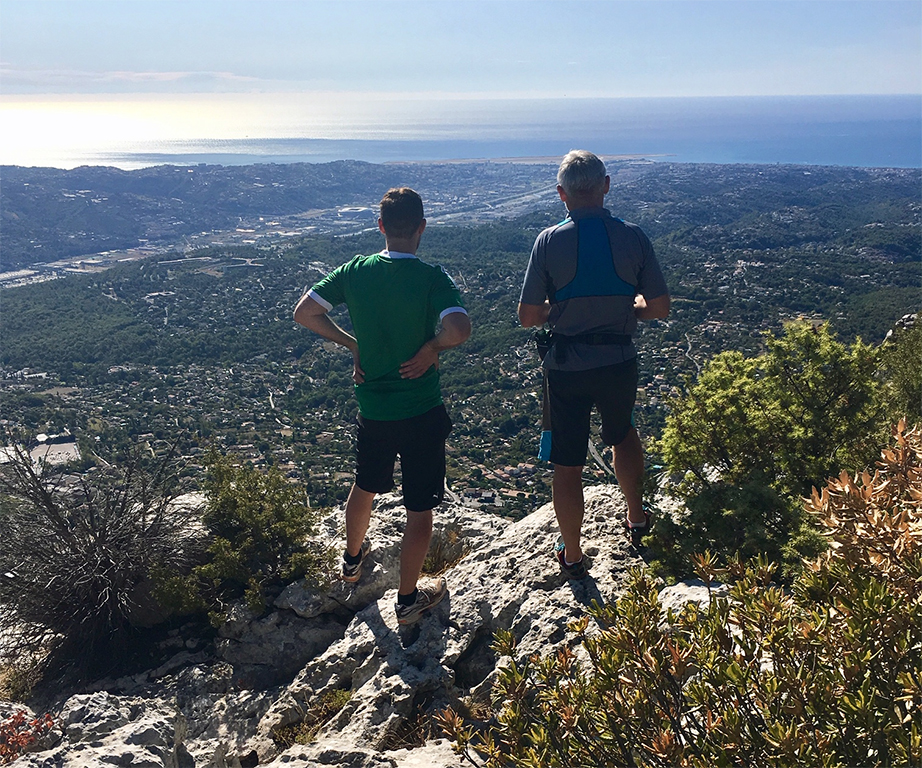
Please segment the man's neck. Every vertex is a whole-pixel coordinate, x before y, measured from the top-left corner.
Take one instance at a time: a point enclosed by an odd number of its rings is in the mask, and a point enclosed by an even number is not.
[[[405,239],[386,238],[386,250],[415,255],[418,249],[419,240],[415,238]]]
[[[568,201],[567,206],[568,212],[571,212],[587,208],[599,208],[604,207],[604,197],[603,197],[589,199]]]

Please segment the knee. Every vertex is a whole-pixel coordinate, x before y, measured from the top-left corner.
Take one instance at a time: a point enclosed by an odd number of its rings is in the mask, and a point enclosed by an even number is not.
[[[633,452],[638,450],[642,450],[642,445],[636,429],[632,425],[626,433],[623,439],[619,442],[611,446],[614,453],[623,452]]]
[[[407,510],[407,530],[416,535],[426,535],[431,534],[433,523],[432,510],[420,512]]]
[[[582,466],[576,466],[554,465],[554,477],[562,479],[571,479],[576,478],[581,480],[583,468]]]

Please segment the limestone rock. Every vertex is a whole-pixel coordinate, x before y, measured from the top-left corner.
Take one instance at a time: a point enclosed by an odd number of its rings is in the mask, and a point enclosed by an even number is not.
[[[16,762],[19,766],[58,766],[71,767],[112,764],[163,768],[183,765],[185,753],[177,737],[182,717],[178,712],[155,701],[122,698],[113,696],[105,692],[73,696],[65,702],[57,718],[65,733],[65,740],[52,749],[25,755]]]
[[[308,664],[270,709],[259,728],[258,752],[265,759],[273,754],[272,731],[299,720],[329,689],[351,690],[350,702],[321,730],[320,743],[326,733],[363,749],[385,750],[419,704],[444,705],[465,696],[484,696],[492,680],[497,659],[490,647],[497,629],[510,629],[517,638],[521,654],[546,653],[564,643],[574,643],[566,628],[568,621],[583,614],[593,600],[604,601],[616,599],[628,566],[640,561],[631,552],[621,526],[626,512],[618,489],[609,487],[587,489],[583,548],[593,562],[590,579],[571,583],[562,576],[551,552],[559,532],[550,504],[516,523],[456,506],[439,512],[442,529],[461,530],[471,552],[446,573],[450,595],[416,626],[398,627],[394,613],[395,589],[358,611],[342,638]]]
[[[53,710],[67,737],[53,749],[20,758],[23,766],[75,766],[109,764],[187,768],[195,766],[314,765],[407,768],[454,768],[462,764],[447,741],[430,732],[430,741],[414,749],[413,729],[420,712],[431,712],[464,699],[485,700],[499,661],[491,647],[495,631],[508,628],[518,640],[519,654],[548,653],[564,645],[578,646],[566,624],[584,613],[593,600],[610,601],[618,598],[628,568],[641,562],[630,549],[622,525],[626,510],[618,487],[587,487],[583,547],[592,562],[589,579],[571,583],[561,575],[552,551],[559,533],[551,504],[516,522],[448,502],[437,511],[431,556],[447,567],[448,597],[414,626],[398,627],[394,611],[402,534],[406,513],[397,495],[379,496],[368,533],[373,546],[357,585],[336,581],[321,593],[303,583],[290,584],[267,614],[257,618],[241,607],[233,610],[211,653],[182,651],[157,670],[99,684],[98,690],[61,700]],[[326,694],[345,691],[349,701],[320,729],[312,743],[281,748],[276,741],[277,730],[309,720]],[[342,511],[322,521],[322,536],[340,551],[343,545]]]
[[[659,593],[659,599],[664,612],[671,610],[677,613],[681,611],[688,603],[693,602],[705,607],[710,599],[727,596],[729,589],[724,583],[712,583],[709,590],[706,584],[699,579],[690,579],[662,589]]]

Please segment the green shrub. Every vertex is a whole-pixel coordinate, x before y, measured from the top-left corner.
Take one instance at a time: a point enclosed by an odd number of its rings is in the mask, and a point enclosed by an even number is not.
[[[903,416],[912,424],[922,423],[922,324],[917,317],[911,322],[901,322],[888,335],[881,347],[882,368],[892,412]]]
[[[686,501],[687,513],[678,521],[660,520],[649,538],[652,554],[666,573],[685,576],[690,553],[711,550],[724,564],[734,555],[749,558],[764,553],[785,562],[787,571],[795,571],[802,559],[817,554],[819,542],[811,522],[803,513],[800,499],[842,467],[857,469],[870,463],[886,440],[886,430],[881,428],[886,400],[882,383],[877,377],[879,353],[859,340],[849,347],[835,340],[828,326],[799,321],[786,324],[782,337],[766,336],[766,353],[749,359],[737,352],[723,352],[710,360],[689,390],[674,401],[661,440],[656,446],[668,471],[680,479],[671,490]]]
[[[493,688],[493,719],[475,726],[448,709],[439,718],[461,753],[481,752],[488,766],[613,766],[710,768],[714,766],[920,766],[922,760],[922,432],[899,425],[894,446],[884,452],[875,475],[841,476],[811,498],[806,511],[815,517],[831,547],[820,557],[810,561],[787,592],[774,583],[775,568],[763,558],[744,566],[737,561],[722,570],[708,554],[696,558],[698,575],[710,586],[718,575],[731,585],[729,594],[663,617],[656,585],[647,572],[635,570],[620,601],[591,611],[598,626],[590,630],[589,615],[571,623],[589,660],[581,664],[568,648],[546,657],[516,658],[511,633],[498,636],[496,650],[507,659]]]
[[[275,467],[263,473],[248,465],[235,465],[226,457],[211,452],[208,458],[204,489],[206,500],[203,522],[210,539],[205,563],[198,565],[186,576],[164,570],[159,573],[159,597],[164,602],[186,612],[209,610],[215,623],[222,621],[227,602],[243,597],[252,611],[260,614],[265,610],[267,599],[276,595],[288,583],[304,576],[320,585],[331,564],[331,551],[312,540],[319,512],[310,508],[303,488],[288,482]]]

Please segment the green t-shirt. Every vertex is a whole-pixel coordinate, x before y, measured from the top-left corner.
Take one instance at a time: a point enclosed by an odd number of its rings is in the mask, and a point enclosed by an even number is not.
[[[465,311],[459,291],[443,268],[424,263],[412,255],[385,251],[369,256],[358,255],[331,272],[311,289],[310,295],[328,309],[343,303],[347,306],[359,348],[360,363],[365,374],[365,382],[354,387],[360,411],[365,418],[377,420],[397,420],[419,415],[442,403],[438,370],[433,366],[419,379],[401,379],[399,366],[414,356],[424,343],[435,336],[440,319],[453,311]]]

